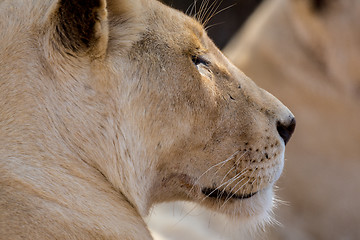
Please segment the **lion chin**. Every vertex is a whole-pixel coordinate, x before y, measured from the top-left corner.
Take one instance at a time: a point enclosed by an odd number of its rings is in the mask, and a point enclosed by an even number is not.
[[[255,219],[262,221],[271,209],[273,196],[272,190],[283,169],[285,147],[295,128],[295,117],[278,99],[259,87],[227,59],[208,37],[202,25],[195,19],[153,0],[34,0],[25,2],[20,0],[3,0],[0,4],[0,64],[0,221],[0,236],[9,239],[152,239],[144,219],[154,204],[180,200],[190,201],[247,223]]]

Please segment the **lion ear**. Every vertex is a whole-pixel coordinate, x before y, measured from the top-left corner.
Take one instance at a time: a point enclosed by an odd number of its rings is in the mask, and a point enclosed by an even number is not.
[[[54,40],[64,48],[64,52],[73,55],[82,55],[89,54],[95,58],[99,57],[105,54],[106,52],[108,41],[108,36],[107,5],[106,0],[58,0],[52,14],[51,19],[54,29]]]

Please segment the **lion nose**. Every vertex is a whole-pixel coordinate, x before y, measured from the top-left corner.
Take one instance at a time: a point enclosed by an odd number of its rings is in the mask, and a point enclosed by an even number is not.
[[[279,134],[284,141],[285,144],[288,144],[287,143],[291,137],[295,129],[296,123],[296,122],[295,118],[291,116],[287,120],[283,121],[278,121],[277,124],[277,130]]]

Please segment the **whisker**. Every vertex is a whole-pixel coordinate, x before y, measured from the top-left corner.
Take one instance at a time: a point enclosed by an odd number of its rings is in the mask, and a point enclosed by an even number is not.
[[[220,209],[235,195],[240,189],[241,191],[241,188],[247,184],[250,180],[249,178],[243,185],[241,185],[239,189],[230,196],[227,197],[224,202],[220,207]],[[243,193],[245,190],[246,189],[243,189]],[[241,182],[240,180],[239,183]]]
[[[220,182],[221,185],[222,183],[230,172],[236,167],[234,165],[225,175]],[[237,164],[240,159],[241,161],[241,158],[247,153],[245,152],[240,156],[239,157],[236,161]],[[220,168],[214,173],[215,176],[216,174],[220,169]]]
[[[259,181],[258,182],[256,178],[255,180],[252,184],[253,187],[253,185],[256,181],[258,185]],[[240,210],[242,205],[242,200],[240,203]],[[245,190],[246,189],[243,189],[243,194]],[[239,189],[240,189],[240,188],[239,187]],[[252,189],[253,189],[254,188],[252,188]]]
[[[243,174],[243,171],[247,169],[247,167],[245,168],[238,174],[236,174],[233,178],[228,180],[227,182],[231,181],[230,183],[226,185],[222,191],[221,195],[219,196],[221,197],[225,191],[228,186],[233,182],[239,178],[239,177],[238,177],[240,173],[240,176],[244,175]],[[242,158],[247,152],[246,150],[236,161],[235,164],[238,164]],[[223,179],[222,181],[219,183],[222,183]]]
[[[205,27],[205,31],[207,31],[213,27],[220,25],[225,23],[225,21],[217,23],[216,23],[209,25]]]
[[[235,194],[249,182],[251,178],[254,173],[254,171],[253,171],[250,176],[249,176],[247,181],[238,188],[238,190],[237,190],[229,197],[226,198],[228,199],[225,199],[225,201],[221,207],[220,208],[226,204]],[[237,185],[241,183],[241,181],[240,181],[229,191],[232,192],[233,192]]]
[[[220,190],[220,188],[226,184],[227,184],[225,188],[222,190],[222,194],[223,194],[226,188],[233,182],[238,179],[242,176],[248,171],[248,167],[247,167],[230,179],[223,183],[223,181],[225,178],[224,176],[221,182],[219,186],[218,186],[211,192],[203,198],[200,202],[200,203],[205,200],[208,196],[215,192],[215,191]],[[248,152],[246,151],[241,156],[240,155],[236,161],[237,162],[241,160],[243,156]],[[239,152],[238,150],[236,153]],[[217,172],[219,169],[216,171]]]
[[[249,182],[251,178],[254,173],[254,171],[253,171],[248,178],[249,180],[245,183]],[[236,187],[240,182],[239,182],[229,191],[233,192]],[[239,188],[241,189],[244,185],[244,184]]]
[[[197,0],[194,0],[194,10],[195,8],[194,16],[196,19],[197,11]]]
[[[226,195],[225,202],[233,196],[235,194],[232,194],[229,198],[229,194],[227,197]],[[246,178],[244,177],[240,179],[239,182],[241,182]],[[224,192],[225,192],[224,189],[219,198],[221,198]],[[231,193],[231,191],[228,192]]]
[[[229,170],[224,176],[222,179],[219,184],[222,184],[225,179],[230,173],[230,172],[236,168],[234,165],[233,167],[229,169]]]
[[[239,179],[241,177],[248,172],[248,169],[246,168],[245,167],[246,171],[244,171],[244,170],[240,172],[240,176],[239,174],[235,175],[232,179],[230,179],[231,181],[224,187],[220,196],[221,199],[221,197],[226,190],[227,187],[235,181]],[[243,180],[238,181],[240,182]],[[230,193],[232,190],[231,188]]]
[[[176,227],[177,223],[178,224],[188,216],[191,212],[195,210],[198,206],[197,204],[194,204],[194,207],[193,207],[182,217],[172,226],[175,227]]]
[[[204,17],[205,21],[202,22],[203,26],[207,26],[206,25],[210,20],[213,16],[214,14],[219,8],[223,1],[224,0],[219,1],[215,0],[208,9],[208,10]]]
[[[220,190],[219,188],[226,184],[234,178],[232,178],[228,180],[214,189],[213,191],[206,195],[205,196],[200,202],[200,203],[202,202],[207,198],[213,193],[218,190]],[[247,170],[247,168],[246,168],[241,172],[240,173],[239,172],[240,176],[235,175],[238,177],[241,177],[241,175],[245,174]]]
[[[239,150],[238,150],[232,155],[230,160],[234,158],[235,157],[238,152],[239,154]],[[214,176],[217,174],[219,170],[223,167],[225,163],[222,165],[222,166],[215,171]],[[240,156],[238,157],[241,158],[245,155],[245,153],[247,152],[245,152]],[[238,161],[237,159],[236,162]]]
[[[235,3],[224,8],[218,11],[217,10],[222,2],[221,0],[221,2],[218,6],[213,14],[208,18],[206,20],[204,23],[205,27],[209,21],[214,17],[221,13],[222,12],[223,12],[235,6],[237,4]]]
[[[200,5],[199,10],[195,17],[199,22],[203,13],[206,8],[206,6],[209,0],[202,0]]]
[[[196,8],[197,0],[194,0],[192,4],[191,5],[191,9],[189,15],[190,16],[195,16],[195,13],[194,15],[193,13],[195,8],[195,12],[196,14]]]
[[[236,153],[234,153],[229,157],[225,160],[214,165],[209,168],[199,176],[195,182],[192,187],[189,191],[191,193],[194,188],[203,176],[213,169],[214,168],[220,165],[222,165],[215,173],[214,175],[229,161],[233,159],[239,151],[238,149],[237,151],[234,152]]]
[[[247,173],[247,169],[245,167],[245,169],[241,171],[241,172],[237,174],[232,178],[228,180],[223,184],[216,188],[215,190],[220,190],[219,188],[223,186],[223,185],[227,183],[227,184],[223,189],[220,194],[220,196],[218,196],[218,198],[219,202],[225,192],[227,187],[235,181],[239,179],[241,177],[246,173]],[[241,181],[244,179],[239,180]]]
[[[213,7],[215,3],[216,5],[217,1],[218,0],[214,0],[210,5],[207,4],[206,8],[203,13],[200,19],[199,20],[200,23],[203,24],[203,21],[211,10]]]
[[[185,12],[186,15],[190,15],[189,11],[191,7],[192,9],[194,2],[192,2],[188,7]]]

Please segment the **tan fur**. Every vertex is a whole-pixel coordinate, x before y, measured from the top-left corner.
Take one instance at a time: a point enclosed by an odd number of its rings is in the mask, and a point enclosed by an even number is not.
[[[273,239],[358,239],[360,235],[360,219],[359,212],[360,192],[356,190],[360,181],[359,171],[360,167],[360,130],[359,126],[360,112],[359,104],[360,74],[360,23],[357,19],[360,13],[360,0],[345,0],[339,1],[323,0],[324,6],[320,9],[313,8],[313,0],[273,0],[265,2],[249,21],[244,28],[231,42],[224,51],[234,63],[262,86],[272,92],[289,105],[297,116],[298,127],[296,135],[287,150],[289,160],[286,166],[285,176],[281,182],[279,194],[281,198],[289,202],[289,207],[281,207],[278,220],[283,223],[283,227],[275,228]]]
[[[280,175],[283,166],[284,142],[277,131],[277,124],[289,124],[293,117],[289,110],[270,94],[258,87],[227,60],[206,35],[201,25],[191,18],[156,1],[102,0],[81,1],[5,0],[0,3],[0,200],[0,239],[152,239],[142,218],[155,203],[177,200],[190,200],[238,219],[265,219],[272,206],[272,187]],[[222,198],[216,199],[206,196],[203,189],[216,187],[239,195],[257,194],[248,199]],[[194,63],[197,57],[205,58],[210,64]]]

